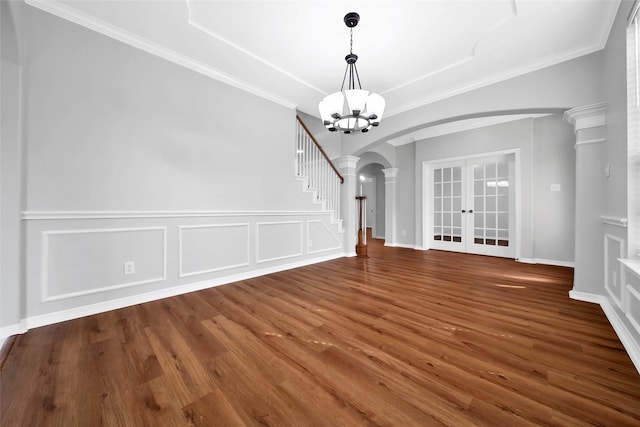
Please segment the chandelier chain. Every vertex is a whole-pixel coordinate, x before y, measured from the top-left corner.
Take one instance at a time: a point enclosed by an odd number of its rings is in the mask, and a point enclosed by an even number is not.
[[[350,54],[353,54],[353,48],[352,50],[353,44],[353,28],[350,28]]]

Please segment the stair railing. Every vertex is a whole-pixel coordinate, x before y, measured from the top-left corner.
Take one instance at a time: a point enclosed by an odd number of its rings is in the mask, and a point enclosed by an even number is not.
[[[334,212],[334,219],[340,219],[340,186],[344,181],[344,179],[328,157],[325,152],[313,136],[300,117],[296,116],[297,121],[296,140],[296,157],[295,172],[298,177],[305,178],[309,190],[315,191],[317,200],[325,202],[326,209]]]

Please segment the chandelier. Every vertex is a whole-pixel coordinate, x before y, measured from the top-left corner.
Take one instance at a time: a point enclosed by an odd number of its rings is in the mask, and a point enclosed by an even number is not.
[[[350,12],[344,16],[344,22],[350,30],[350,52],[345,58],[347,65],[340,90],[325,97],[319,104],[319,111],[325,127],[331,132],[340,131],[346,134],[354,132],[368,132],[371,127],[379,125],[385,106],[385,99],[381,96],[362,89],[356,66],[358,56],[353,53],[353,28],[358,24],[360,17],[358,13]],[[347,90],[344,89],[347,81]]]

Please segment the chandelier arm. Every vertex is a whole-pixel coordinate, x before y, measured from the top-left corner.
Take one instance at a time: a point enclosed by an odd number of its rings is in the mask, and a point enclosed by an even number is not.
[[[354,80],[354,65],[352,64],[350,64],[349,83],[349,89],[355,89]]]
[[[343,78],[342,86],[340,91],[342,92],[344,88],[344,84],[347,76],[347,72],[349,71],[349,64],[347,64]]]
[[[362,89],[360,81],[359,76],[356,66],[354,62],[353,67],[355,70],[355,76],[356,74],[358,84],[360,89]],[[355,88],[355,80],[354,82],[354,90]]]

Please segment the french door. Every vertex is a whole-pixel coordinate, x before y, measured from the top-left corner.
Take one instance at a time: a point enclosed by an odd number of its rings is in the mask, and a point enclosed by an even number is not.
[[[504,155],[467,159],[444,163],[430,164],[427,169],[426,187],[429,197],[426,212],[426,228],[428,232],[429,248],[515,258],[515,154]]]

